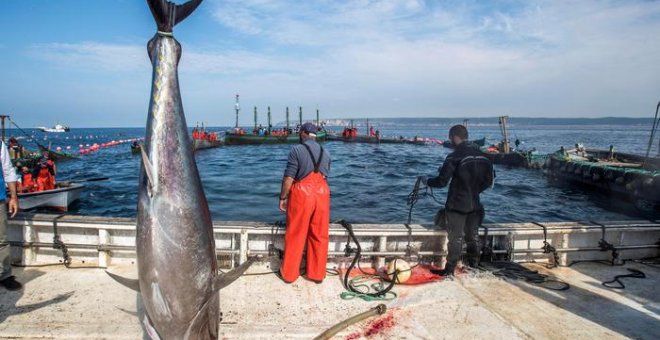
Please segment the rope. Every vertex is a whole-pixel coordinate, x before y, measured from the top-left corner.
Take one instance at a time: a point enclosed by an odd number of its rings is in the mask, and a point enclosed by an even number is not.
[[[483,262],[480,264],[480,268],[490,272],[495,276],[516,280],[524,280],[529,283],[534,284],[546,289],[558,291],[564,291],[570,288],[569,284],[556,278],[540,273],[537,271],[529,269],[517,263],[505,261],[496,261],[494,262]]]
[[[618,289],[625,289],[625,285],[623,283],[620,279],[625,278],[638,278],[642,279],[646,277],[645,273],[639,270],[630,268],[626,269],[632,274],[619,275],[615,276],[613,280],[604,282],[602,282],[602,285],[609,288]],[[613,283],[617,283],[617,285],[612,285]]]

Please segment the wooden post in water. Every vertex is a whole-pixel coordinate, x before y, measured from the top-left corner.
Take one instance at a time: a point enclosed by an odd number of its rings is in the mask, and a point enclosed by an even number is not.
[[[268,115],[267,113],[268,121],[268,125],[267,129],[269,136],[271,133],[271,110],[269,105],[268,107]]]
[[[301,127],[303,123],[302,116],[302,108],[300,105],[299,110],[299,123]]]
[[[254,129],[256,132],[258,125],[257,108],[255,105],[254,110]]]
[[[508,116],[502,116],[499,118],[499,122],[503,138],[502,143],[503,153],[508,153],[510,152],[510,148],[508,136],[508,126],[507,128],[508,120]]]

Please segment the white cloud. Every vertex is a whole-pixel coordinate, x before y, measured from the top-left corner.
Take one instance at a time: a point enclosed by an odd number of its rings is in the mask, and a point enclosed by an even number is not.
[[[281,97],[294,98],[307,106],[318,104],[338,113],[353,112],[374,116],[397,115],[457,115],[469,113],[488,115],[503,113],[523,115],[607,115],[646,114],[650,103],[658,100],[660,45],[656,43],[660,30],[660,2],[632,1],[512,1],[498,7],[489,2],[427,2],[419,0],[287,1],[261,0],[211,2],[213,18],[234,33],[231,43],[222,45],[237,47],[222,50],[185,44],[180,70],[186,77],[187,91],[203,102],[202,94],[215,94],[240,89],[263,105],[286,102]],[[63,66],[76,66],[99,72],[143,69],[148,62],[144,46],[102,44],[104,43],[48,44],[33,47],[33,55]]]

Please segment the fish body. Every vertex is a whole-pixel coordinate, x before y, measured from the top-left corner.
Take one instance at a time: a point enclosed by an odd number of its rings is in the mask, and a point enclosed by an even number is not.
[[[196,6],[202,1],[191,1],[183,5],[176,5],[168,1],[158,0],[147,0],[158,25],[159,32],[148,42],[148,52],[153,67],[152,86],[139,183],[136,238],[139,281],[139,287],[150,324],[162,339],[216,339],[220,320],[219,299],[214,285],[218,272],[212,221],[193,153],[193,147],[186,123],[179,87],[177,67],[182,54],[181,46],[171,33],[172,29],[183,6]],[[188,15],[195,8],[187,7]]]

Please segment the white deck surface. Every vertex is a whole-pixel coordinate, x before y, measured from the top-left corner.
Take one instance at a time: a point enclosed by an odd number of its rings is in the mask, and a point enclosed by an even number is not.
[[[507,339],[524,338],[547,339],[585,338],[606,339],[629,338],[660,339],[660,268],[630,262],[624,267],[613,267],[592,263],[582,263],[569,268],[553,269],[552,273],[570,283],[572,289],[562,292],[554,292],[520,282],[505,281],[486,275],[465,275],[457,279],[417,286],[397,286],[398,299],[387,303],[389,310],[384,316],[370,319],[346,329],[336,339],[402,339]],[[0,287],[0,338],[117,339],[140,339],[144,337],[138,317],[133,314],[139,310],[140,301],[136,293],[116,283],[100,269],[69,269],[57,267],[15,268],[15,275],[26,285],[22,292],[9,292]],[[340,321],[375,306],[378,302],[345,301],[338,298],[343,288],[338,277],[329,277],[321,286],[301,278],[289,286],[273,275],[243,277],[221,292],[221,305],[225,316],[220,328],[222,338],[237,339],[254,338],[271,339],[312,338]],[[617,290],[602,287],[601,281],[610,279],[615,275],[628,273],[624,268],[638,268],[646,273],[647,279],[623,279],[627,289]],[[135,267],[112,267],[109,271],[126,276],[135,276]],[[373,325],[378,321],[386,326],[376,330]],[[377,334],[367,336],[363,335],[370,329]]]

